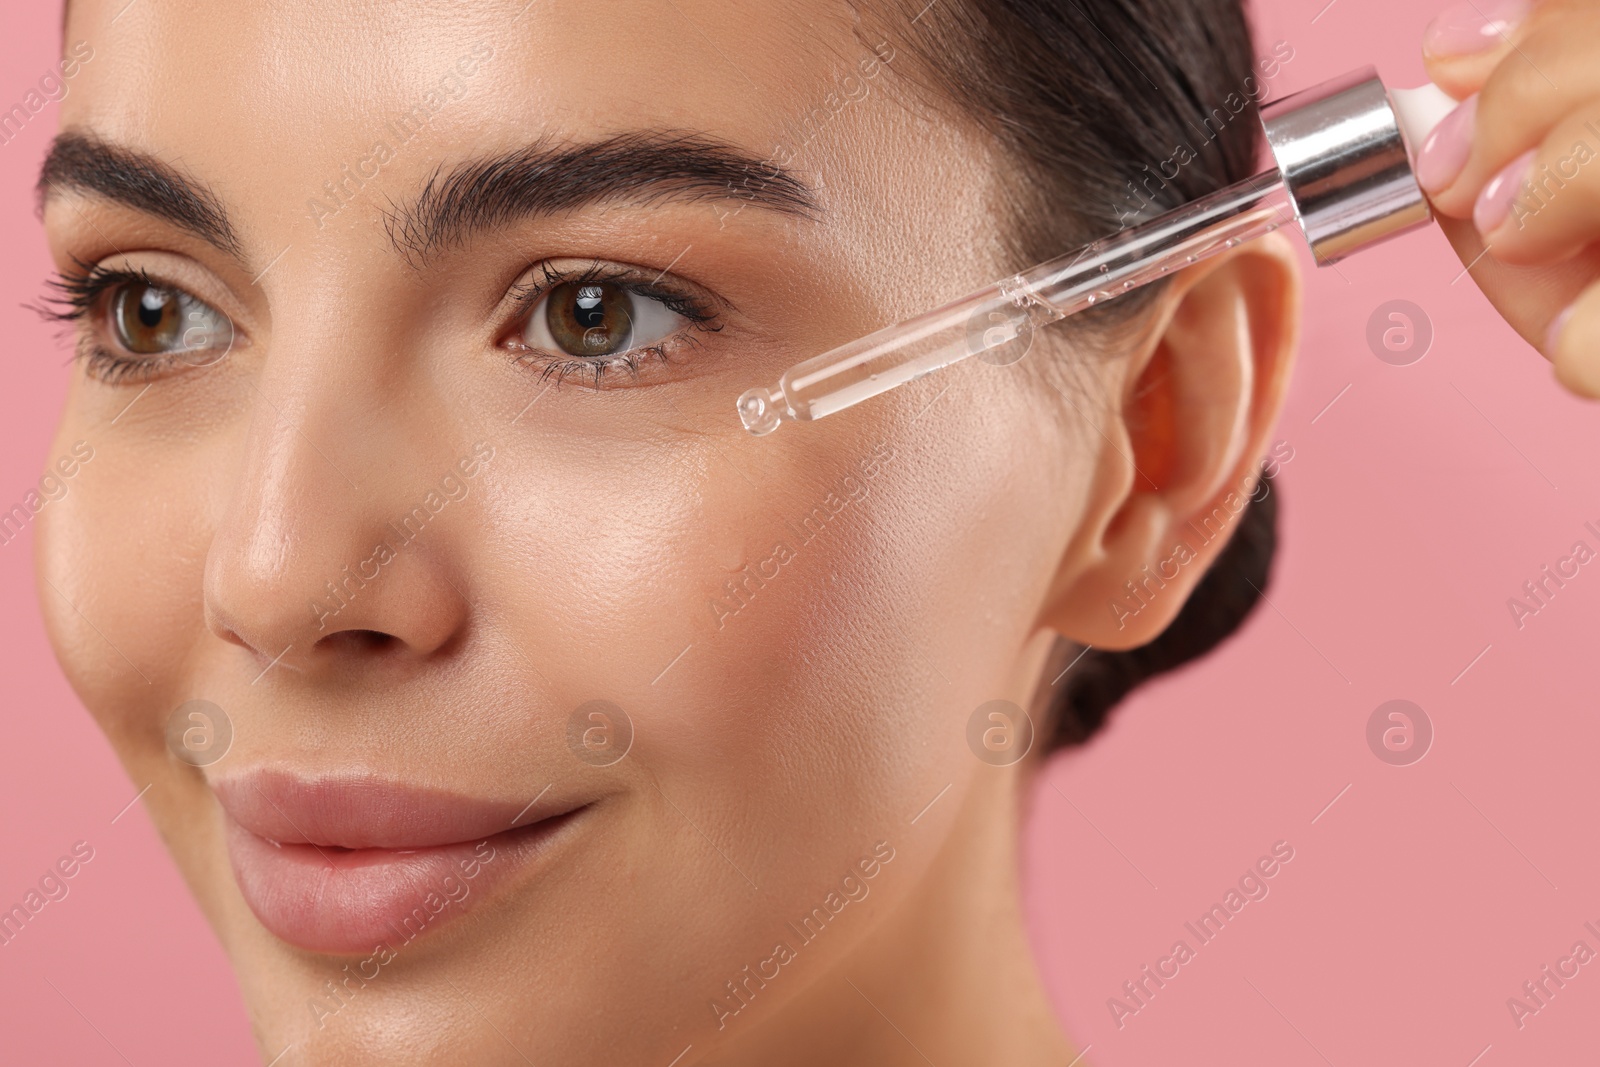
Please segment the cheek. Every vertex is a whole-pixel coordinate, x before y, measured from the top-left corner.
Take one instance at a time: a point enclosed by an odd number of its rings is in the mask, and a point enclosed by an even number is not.
[[[72,686],[126,759],[128,745],[146,743],[160,747],[163,717],[182,685],[181,666],[204,633],[200,581],[211,524],[206,503],[207,475],[193,451],[175,444],[169,448],[140,443],[136,434],[115,435],[116,427],[74,428],[70,417],[57,436],[56,451],[81,438],[95,446],[94,460],[80,467],[69,494],[42,510],[38,518],[36,565],[41,605],[53,647]]]
[[[1044,468],[1045,435],[1027,430],[1030,407],[1003,394],[980,404],[972,390],[990,388],[978,378],[944,398],[945,418],[897,419],[881,428],[853,417],[786,430],[790,438],[728,439],[626,458],[613,452],[536,464],[528,448],[508,449],[480,526],[499,542],[483,556],[487,587],[502,591],[521,646],[537,661],[558,716],[593,698],[614,701],[634,719],[635,755],[676,799],[694,797],[701,810],[748,811],[752,825],[791,841],[827,836],[845,811],[854,825],[915,812],[939,787],[982,766],[966,747],[966,719],[984,701],[1013,696],[1011,670],[1038,606],[1069,501],[1045,499],[1031,472]],[[937,392],[902,399],[912,415]]]

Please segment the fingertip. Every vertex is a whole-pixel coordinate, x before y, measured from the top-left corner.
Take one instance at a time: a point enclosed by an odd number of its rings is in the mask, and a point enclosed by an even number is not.
[[[1547,330],[1544,351],[1548,357],[1554,360],[1554,354],[1565,327],[1573,315],[1574,306],[1568,306],[1553,319]]]
[[[1600,400],[1600,348],[1584,344],[1580,335],[1585,320],[1577,319],[1574,314],[1577,309],[1576,302],[1557,315],[1548,327],[1543,352],[1551,362],[1556,380],[1568,391],[1583,398]]]
[[[1483,55],[1449,57],[1431,56],[1424,49],[1423,60],[1428,80],[1455,99],[1461,101],[1481,90],[1507,49],[1502,48]]]
[[[1495,69],[1513,48],[1513,36],[1532,11],[1531,0],[1465,0],[1440,13],[1426,26],[1422,41],[1422,58],[1430,81],[1457,100],[1463,100],[1482,89]]]
[[[1443,59],[1469,59],[1502,50],[1508,44],[1510,35],[1532,10],[1531,0],[1466,0],[1442,12],[1431,21],[1425,30],[1423,40],[1423,56]]]
[[[1554,363],[1554,376],[1559,384],[1568,392],[1583,399],[1592,400],[1600,400],[1600,365],[1592,360],[1558,361]]]

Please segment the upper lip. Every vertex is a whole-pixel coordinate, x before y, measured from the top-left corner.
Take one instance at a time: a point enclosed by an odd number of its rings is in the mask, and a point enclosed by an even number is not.
[[[284,772],[263,770],[234,775],[210,783],[226,814],[245,829],[274,842],[348,848],[414,849],[477,840],[566,813],[583,805],[542,794],[531,803],[490,800],[406,784],[364,773],[304,779]]]

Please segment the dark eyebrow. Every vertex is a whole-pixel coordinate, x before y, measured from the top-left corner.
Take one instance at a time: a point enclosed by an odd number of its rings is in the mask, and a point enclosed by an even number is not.
[[[818,201],[810,187],[771,161],[757,160],[726,144],[696,134],[646,131],[622,133],[599,141],[566,146],[542,141],[518,150],[437,170],[411,205],[390,211],[387,218],[390,237],[396,247],[420,262],[442,248],[458,245],[470,236],[530,217],[565,212],[608,201],[625,201],[648,205],[673,199],[706,202],[729,200],[803,218],[816,217]]]
[[[239,259],[241,248],[221,200],[204,185],[151,154],[105,142],[90,134],[71,130],[57,136],[42,166],[36,189],[41,207],[51,198],[68,190],[92,193],[172,223]]]

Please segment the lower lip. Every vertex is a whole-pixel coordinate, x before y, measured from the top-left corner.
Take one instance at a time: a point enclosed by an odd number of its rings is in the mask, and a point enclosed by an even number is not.
[[[226,817],[228,850],[235,879],[248,906],[264,926],[277,937],[307,951],[334,954],[369,953],[384,943],[393,951],[461,915],[478,904],[500,882],[538,859],[579,812],[575,811],[475,841],[405,850],[374,848],[350,850],[303,844],[276,844],[253,833]]]

